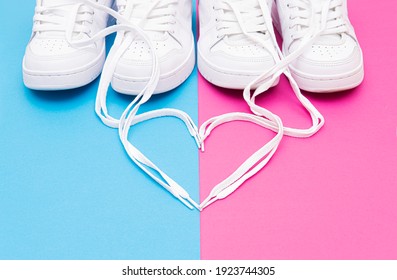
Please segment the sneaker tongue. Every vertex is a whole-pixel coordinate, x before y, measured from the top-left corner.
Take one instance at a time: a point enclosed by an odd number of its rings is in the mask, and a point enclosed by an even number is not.
[[[54,7],[63,6],[62,9],[67,11],[72,9],[72,5],[77,3],[76,1],[70,0],[42,0],[42,5],[45,7]],[[45,38],[59,38],[63,39],[65,36],[65,32],[61,31],[43,31],[38,34],[38,36]],[[59,17],[56,13],[52,14],[52,12],[50,12],[46,15],[51,16],[53,16],[55,20],[55,18],[59,18]]]
[[[244,44],[251,42],[251,40],[244,34],[235,34],[233,35],[229,35],[228,38],[231,41],[235,41]],[[266,36],[265,34],[258,32],[251,32],[249,33],[257,37],[262,38],[264,39]],[[232,11],[226,11],[225,14],[230,14],[233,18],[235,15],[233,11]],[[236,2],[242,1],[240,0],[229,0],[227,1],[231,3]],[[243,19],[246,20],[248,20],[247,15],[243,15]]]
[[[144,17],[148,12],[149,7],[150,9],[150,4],[149,6],[147,2],[143,4],[137,5],[132,11],[130,19],[131,19],[132,23],[136,24],[138,25],[142,20],[145,21]],[[153,40],[158,40],[164,37],[165,32],[161,31],[149,30],[148,32],[147,30],[147,35]]]

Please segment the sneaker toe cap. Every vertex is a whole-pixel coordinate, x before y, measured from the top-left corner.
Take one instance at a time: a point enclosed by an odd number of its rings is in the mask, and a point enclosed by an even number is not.
[[[275,62],[272,56],[264,47],[254,43],[248,44],[228,44],[227,42],[221,41],[209,50],[204,50],[202,54],[208,62],[214,67],[229,73],[244,74],[256,76],[273,66]]]
[[[96,61],[100,55],[101,52],[99,48],[94,45],[90,47],[81,48],[81,49],[74,48],[68,44],[66,40],[62,39],[52,38],[50,39],[33,39],[26,48],[24,60],[24,67],[26,71],[38,73],[61,74],[78,71],[80,69],[85,68]]]
[[[152,51],[145,41],[134,41],[120,59],[117,64],[115,71],[115,76],[127,79],[140,79],[145,80],[151,77],[153,68],[152,55]],[[183,49],[175,40],[167,40],[165,41],[154,41],[153,44],[157,57],[159,58],[160,74],[162,76],[170,75],[180,67],[189,57],[194,43],[187,44]]]
[[[301,55],[297,60],[292,63],[292,68],[302,73],[310,75],[321,75],[328,76],[337,75],[353,71],[362,65],[362,55],[360,47],[351,37],[348,37],[343,43],[334,45],[318,44],[313,44],[310,49]]]

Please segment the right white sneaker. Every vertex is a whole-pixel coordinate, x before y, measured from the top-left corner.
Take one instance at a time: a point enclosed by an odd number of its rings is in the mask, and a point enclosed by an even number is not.
[[[273,28],[270,14],[271,0],[227,0],[201,0],[199,4],[200,32],[200,37],[198,43],[198,68],[205,79],[214,84],[221,87],[235,89],[243,89],[253,80],[268,69],[275,65],[276,49],[273,41],[270,35],[269,28]]]
[[[289,65],[292,74],[301,89],[313,92],[330,92],[350,89],[359,85],[364,77],[364,70],[363,55],[353,28],[349,20],[346,0],[275,0],[276,4],[273,8],[273,15],[275,24],[283,39],[283,52],[286,57],[295,51],[302,54]]]
[[[62,90],[80,87],[89,83],[95,79],[101,72],[106,55],[104,38],[89,46],[82,48],[76,48],[71,46],[66,37],[68,32],[70,32],[72,41],[85,40],[93,36],[98,32],[106,27],[108,17],[106,13],[94,9],[78,2],[69,0],[37,0],[35,11],[33,30],[31,39],[26,49],[23,61],[23,78],[25,85],[29,88],[39,90]],[[111,0],[95,0],[94,2],[110,7],[113,1]]]
[[[191,73],[195,64],[195,50],[194,37],[192,31],[192,0],[162,0],[158,1],[146,0],[130,0],[127,5],[127,0],[116,0],[119,12],[124,17],[142,29],[150,39],[155,48],[156,54],[159,60],[160,70],[160,79],[154,93],[160,93],[172,90],[184,82]],[[148,82],[152,74],[153,68],[152,53],[147,43],[139,35],[134,37],[130,34],[122,35],[124,41],[129,40],[129,46],[119,59],[115,69],[112,81],[112,86],[115,91],[125,94],[135,95],[141,92]],[[118,44],[114,44],[113,48],[118,48]],[[115,42],[117,42],[117,36]]]

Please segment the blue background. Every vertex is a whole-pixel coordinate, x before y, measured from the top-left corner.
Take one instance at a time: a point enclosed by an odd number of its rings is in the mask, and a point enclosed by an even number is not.
[[[118,139],[117,131],[104,126],[94,112],[94,103],[98,81],[79,89],[61,92],[39,92],[25,88],[22,81],[21,64],[25,47],[30,37],[35,1],[14,1],[11,6],[19,8],[10,10],[6,1],[1,1],[0,10],[3,26],[0,36],[0,201],[0,259],[199,259],[199,211],[190,211],[137,168],[128,157]],[[194,142],[180,121],[169,117],[140,124],[133,129],[134,143],[152,160],[191,193],[194,199],[198,201],[198,152]],[[185,109],[197,123],[197,70],[186,82],[176,90],[153,98],[144,108],[146,110],[167,107]],[[131,100],[131,96],[124,96],[110,91],[109,104],[111,114],[118,116]],[[113,38],[108,38],[109,47]]]

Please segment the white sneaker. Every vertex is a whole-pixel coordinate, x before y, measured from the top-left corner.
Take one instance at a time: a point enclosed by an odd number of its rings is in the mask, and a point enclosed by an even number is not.
[[[303,53],[289,65],[293,76],[301,89],[314,92],[330,92],[350,89],[359,85],[362,81],[364,76],[363,57],[362,52],[352,26],[348,18],[347,0],[275,0],[277,5],[273,7],[273,16],[275,24],[283,38],[283,52],[286,57],[301,47],[305,47]]]
[[[107,14],[77,2],[69,0],[37,0],[35,12],[32,36],[30,41],[27,46],[23,62],[23,77],[25,85],[29,88],[40,90],[61,90],[75,88],[83,86],[94,80],[101,72],[105,58],[105,39],[98,41],[94,44],[83,48],[75,48],[70,45],[66,35],[71,34],[70,40],[75,41],[88,39],[99,31],[105,28],[107,24]],[[94,0],[96,2],[110,7],[113,0]]]
[[[155,1],[147,0],[131,0],[132,5],[127,5],[133,9],[126,10],[126,0],[117,0],[116,2],[120,13],[130,21],[143,29],[152,41],[159,61],[160,69],[160,79],[155,91],[155,93],[161,93],[171,90],[175,88],[185,81],[192,71],[195,64],[195,56],[194,37],[192,31],[192,0],[159,0]],[[112,88],[118,92],[126,94],[138,94],[147,84],[152,74],[153,63],[150,49],[146,42],[139,36],[132,38],[130,37],[131,42],[128,49],[120,58],[115,69],[112,81]]]
[[[202,75],[210,82],[221,87],[235,89],[243,89],[253,80],[267,69],[275,65],[274,57],[277,56],[273,40],[269,34],[268,28],[273,26],[271,22],[267,22],[266,18],[271,19],[269,6],[264,5],[264,0],[201,0],[199,4],[200,32],[200,37],[198,43],[198,67]],[[263,16],[267,13],[268,17]]]

